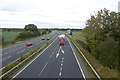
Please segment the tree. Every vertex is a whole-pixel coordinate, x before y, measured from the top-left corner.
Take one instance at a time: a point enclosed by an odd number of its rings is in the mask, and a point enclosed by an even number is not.
[[[120,13],[112,12],[108,11],[110,10],[104,9],[99,11],[94,15],[91,15],[90,20],[89,18],[86,22],[86,27],[83,31],[85,35],[86,41],[87,41],[90,48],[91,54],[95,56],[95,58],[99,60],[102,64],[109,67],[110,68],[115,69],[119,69],[120,72],[120,59],[119,61],[118,56],[120,56],[120,54],[118,54],[120,51],[120,46],[119,48],[120,44]]]
[[[34,37],[35,34],[33,32],[29,31],[23,31],[23,32],[19,34],[18,38],[25,38]]]
[[[26,24],[24,30],[26,31],[30,31],[34,33],[36,35],[34,36],[39,36],[40,34],[40,33],[36,25],[32,24],[28,24],[27,26]]]

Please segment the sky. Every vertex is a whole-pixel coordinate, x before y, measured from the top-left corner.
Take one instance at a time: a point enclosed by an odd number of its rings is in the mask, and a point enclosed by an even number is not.
[[[111,10],[109,11],[118,11],[118,4],[119,0],[0,0],[0,27],[3,28],[24,28],[25,25],[30,24],[34,24],[39,28],[76,28],[81,29],[85,27],[85,21],[90,18],[90,14],[93,14],[101,9],[105,9],[104,8]]]

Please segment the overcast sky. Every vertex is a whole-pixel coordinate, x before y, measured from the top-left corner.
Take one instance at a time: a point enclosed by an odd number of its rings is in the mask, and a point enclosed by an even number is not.
[[[120,0],[0,0],[0,27],[16,28],[21,27],[19,28],[24,28],[25,25],[30,24],[34,24],[38,26],[36,27],[43,28],[79,28],[84,28],[85,26],[85,22],[89,17],[90,19],[90,14],[94,14],[94,12],[98,11],[98,10],[106,8],[110,10],[111,11],[117,11],[118,9],[118,1]]]

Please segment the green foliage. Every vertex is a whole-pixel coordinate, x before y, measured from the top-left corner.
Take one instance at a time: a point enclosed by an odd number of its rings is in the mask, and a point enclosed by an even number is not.
[[[7,70],[5,71],[7,71],[11,69],[14,65],[15,64],[10,63],[8,64],[7,65],[5,69]]]
[[[25,53],[25,55],[22,55],[20,59],[21,61],[21,62],[27,58],[28,57]]]
[[[26,24],[24,30],[26,31],[30,31],[34,33],[36,37],[37,36],[41,34],[40,33],[36,25],[32,24],[28,24],[27,26]]]
[[[110,12],[109,10],[105,9],[103,10],[98,11],[95,15],[91,15],[91,18],[86,21],[86,27],[83,31],[85,35],[84,35],[86,39],[86,41],[87,41],[91,51],[91,54],[95,56],[95,58],[99,60],[104,66],[108,66],[109,68],[118,70],[120,66],[120,65],[117,64],[120,64],[119,60],[118,59],[119,54],[118,50],[120,49],[119,47],[120,41],[120,25],[118,25],[118,21],[120,17],[119,17],[118,13],[114,12]]]
[[[23,32],[19,34],[18,38],[23,38],[34,37],[35,34],[33,32],[29,31],[23,31]]]
[[[4,42],[10,42],[14,41],[19,34],[21,32],[2,32],[2,35],[4,39]]]

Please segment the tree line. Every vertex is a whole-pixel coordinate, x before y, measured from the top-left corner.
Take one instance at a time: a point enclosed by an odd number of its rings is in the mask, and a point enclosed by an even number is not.
[[[38,29],[36,25],[32,24],[27,24],[29,25],[25,25],[25,27],[23,31],[21,32],[17,38],[26,38],[39,36],[45,34],[50,33],[52,31],[48,29]]]
[[[113,12],[108,11],[110,10],[104,9],[102,10],[101,10],[97,12],[93,15],[91,15],[90,20],[89,18],[86,22],[86,26],[83,30],[84,35],[88,44],[90,48],[90,53],[105,66],[109,67],[110,69],[114,69],[119,71],[120,73],[120,58],[119,60],[120,54],[120,13],[115,12],[111,11]]]

